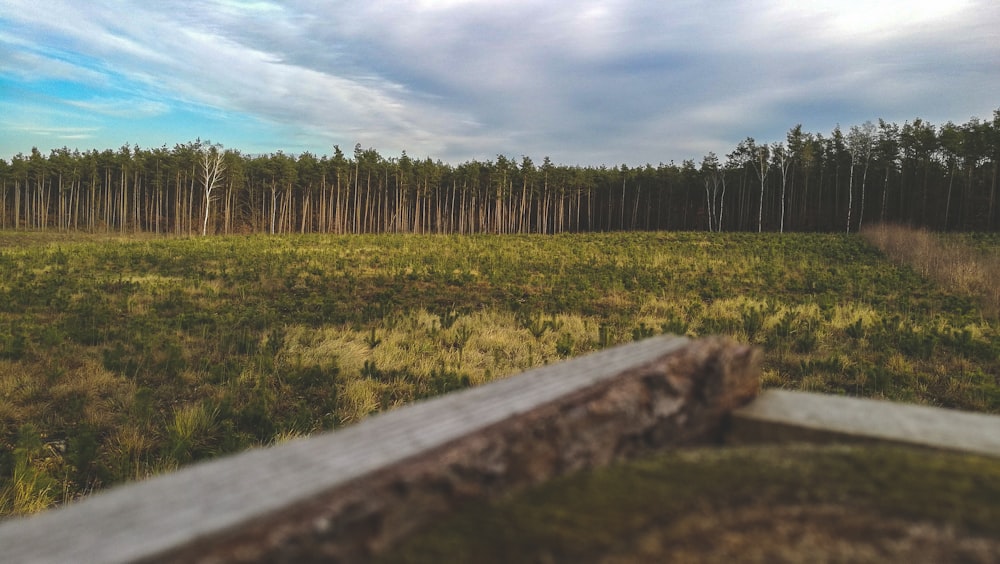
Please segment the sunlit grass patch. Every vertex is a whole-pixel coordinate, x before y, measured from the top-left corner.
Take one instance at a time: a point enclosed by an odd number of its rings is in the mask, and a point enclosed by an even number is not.
[[[339,413],[340,421],[344,424],[355,423],[380,410],[381,406],[379,400],[381,384],[370,380],[359,378],[346,380],[341,391],[342,404]]]
[[[336,363],[344,373],[351,374],[359,373],[371,356],[371,349],[365,341],[365,332],[343,327],[312,328],[300,326],[288,327],[287,345],[283,353],[299,359],[304,363],[313,364]],[[302,334],[308,334],[309,346],[303,346]]]

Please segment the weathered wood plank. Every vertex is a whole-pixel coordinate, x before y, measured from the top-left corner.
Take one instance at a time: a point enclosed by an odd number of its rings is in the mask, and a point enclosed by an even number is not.
[[[195,465],[164,476],[110,490],[68,507],[0,525],[0,545],[6,562],[255,561],[361,560],[387,547],[426,521],[469,499],[496,495],[575,469],[602,464],[652,448],[721,439],[722,421],[731,409],[749,400],[757,391],[756,356],[750,348],[718,339],[691,341],[681,338],[659,337],[597,353],[386,413],[339,431]]]
[[[1000,457],[1000,416],[866,399],[769,389],[748,405],[734,411],[728,442],[735,444],[745,444],[771,442],[886,442]]]

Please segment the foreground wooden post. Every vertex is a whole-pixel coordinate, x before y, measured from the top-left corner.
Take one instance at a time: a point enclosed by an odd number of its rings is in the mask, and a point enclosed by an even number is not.
[[[0,544],[5,562],[98,562],[361,561],[380,553],[432,519],[469,500],[496,496],[575,470],[597,466],[667,446],[721,442],[727,414],[757,395],[757,356],[751,348],[727,340],[657,337],[527,372],[517,376],[381,414],[343,430],[216,460],[102,493],[74,505],[0,525]]]

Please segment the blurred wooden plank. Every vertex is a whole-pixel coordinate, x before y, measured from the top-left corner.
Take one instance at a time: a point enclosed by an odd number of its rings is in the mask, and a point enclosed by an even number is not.
[[[770,390],[763,393],[753,402],[734,411],[732,426],[728,440],[734,444],[777,442],[884,442],[1000,457],[1000,416],[876,400],[779,390]]]
[[[324,558],[363,560],[427,520],[468,499],[494,495],[582,467],[598,465],[657,446],[720,439],[725,413],[756,394],[756,355],[747,347],[715,339],[696,341],[664,336],[625,345],[381,414],[342,430],[191,466],[167,475],[112,489],[67,507],[0,525],[0,544],[5,562],[252,561],[256,560],[293,561]]]

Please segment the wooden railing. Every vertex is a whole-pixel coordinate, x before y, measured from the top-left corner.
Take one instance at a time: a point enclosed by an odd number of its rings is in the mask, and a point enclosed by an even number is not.
[[[925,406],[811,393],[769,390],[747,405],[734,411],[726,442],[733,444],[746,444],[788,442],[828,443],[835,442],[868,443],[887,443],[1000,457],[1000,417]]]
[[[757,353],[730,340],[657,337],[526,372],[514,377],[377,415],[349,428],[191,466],[174,473],[119,487],[66,507],[0,525],[0,548],[3,562],[97,562],[364,561],[389,548],[426,523],[473,499],[492,498],[566,473],[673,446],[795,440],[874,440],[916,443],[931,447],[959,448],[1000,457],[1000,418],[862,400],[772,391],[749,403],[757,394]],[[979,437],[969,441],[970,425]]]

